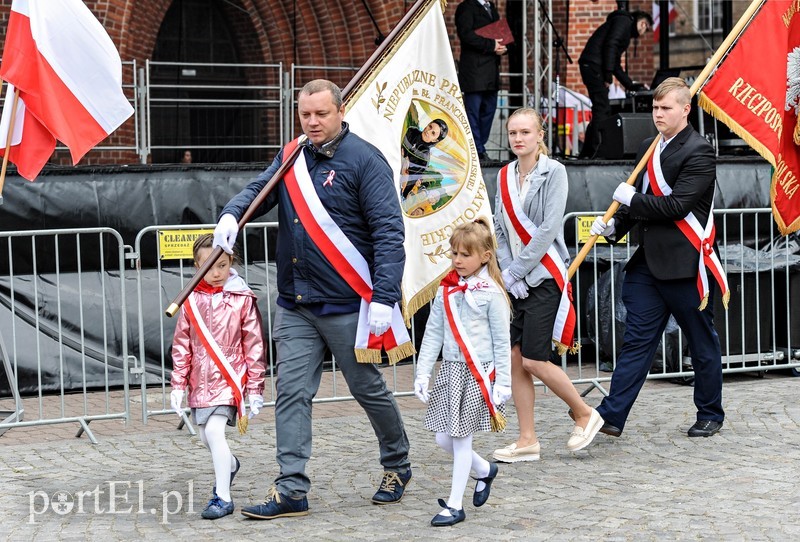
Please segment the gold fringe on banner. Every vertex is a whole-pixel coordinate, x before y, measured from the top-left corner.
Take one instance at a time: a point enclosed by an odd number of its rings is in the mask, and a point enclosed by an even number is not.
[[[775,158],[771,152],[759,141],[748,132],[716,104],[702,92],[698,96],[698,103],[700,107],[717,119],[725,124],[736,134],[740,137],[775,168]]]
[[[418,292],[408,301],[403,298],[402,303],[403,317],[407,327],[411,326],[411,319],[416,312],[423,306],[431,301],[435,296],[441,281],[452,269],[450,266],[446,270],[433,280],[426,286]]]
[[[394,365],[399,361],[414,355],[416,352],[413,342],[409,341],[398,346],[388,351],[387,354],[389,365]],[[381,350],[362,348],[356,348],[355,353],[357,362],[362,363],[380,364],[382,360]]]

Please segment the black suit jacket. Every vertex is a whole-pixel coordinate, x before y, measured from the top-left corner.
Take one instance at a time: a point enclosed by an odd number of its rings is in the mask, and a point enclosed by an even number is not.
[[[615,238],[620,238],[638,223],[639,227],[639,247],[629,261],[628,266],[644,258],[653,276],[661,280],[692,278],[697,276],[699,253],[674,223],[692,212],[704,227],[711,210],[715,191],[716,161],[713,147],[688,124],[667,146],[661,154],[661,166],[666,181],[673,190],[671,195],[662,197],[654,195],[649,187],[646,194],[642,194],[643,173],[639,175],[635,185],[637,192],[633,197],[630,207],[623,205],[615,215]],[[654,139],[649,138],[641,144],[637,158],[637,163]]]
[[[499,77],[500,55],[495,54],[495,40],[478,36],[475,30],[498,20],[499,16],[495,4],[491,3],[492,16],[490,16],[478,0],[464,0],[457,7],[455,17],[456,27],[461,46],[458,76],[462,92],[498,91],[499,87]]]

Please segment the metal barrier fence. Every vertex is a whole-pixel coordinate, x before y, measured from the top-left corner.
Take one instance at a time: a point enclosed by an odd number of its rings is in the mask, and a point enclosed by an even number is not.
[[[127,339],[127,312],[124,277],[124,246],[120,234],[109,227],[76,230],[65,229],[10,232],[0,232],[0,353],[4,357],[0,376],[0,409],[6,417],[0,424],[0,433],[14,427],[66,423],[79,423],[78,437],[84,432],[93,443],[97,442],[89,427],[90,421],[104,419],[129,419]]]
[[[763,375],[764,371],[783,369],[796,373],[800,363],[800,308],[789,300],[800,297],[800,254],[794,254],[786,238],[781,237],[773,221],[770,208],[762,209],[716,209],[717,237],[721,259],[726,271],[731,293],[728,309],[724,310],[718,292],[713,306],[715,325],[720,338],[724,374],[750,372]],[[575,384],[591,384],[584,394],[597,387],[605,394],[602,383],[609,381],[621,347],[624,327],[620,298],[624,264],[635,249],[628,241],[612,246],[599,241],[573,277],[574,300],[578,317],[578,334],[583,345],[575,357],[576,365],[571,365],[565,356],[563,364]],[[677,325],[672,318],[665,331],[648,379],[673,379],[689,383],[692,376],[691,354]],[[573,255],[578,252],[594,218],[602,212],[575,212],[564,216],[565,235],[574,241],[570,248]]]
[[[139,343],[136,370],[140,386],[143,420],[155,415],[172,414],[169,399],[169,377],[171,365],[170,349],[176,320],[166,317],[163,310],[196,272],[190,258],[165,259],[159,252],[158,238],[167,234],[201,230],[212,231],[215,224],[188,226],[154,226],[141,230],[137,236],[134,249],[138,262],[155,262],[151,265],[137,265],[137,303]],[[267,343],[267,369],[264,396],[266,405],[273,406],[275,401],[276,359],[271,337],[277,292],[276,288],[274,256],[274,242],[277,232],[277,222],[249,223],[242,237],[242,263],[237,266],[241,275],[256,295],[263,320],[263,327]],[[334,358],[328,353],[324,363],[325,371],[322,384],[314,402],[328,402],[352,399]],[[396,393],[412,392],[413,372],[396,365],[382,368],[389,389]],[[412,325],[412,339],[417,336]],[[187,418],[184,422],[194,432]]]
[[[189,246],[197,230],[212,231],[214,224],[186,226],[154,226],[140,230],[131,253],[117,232],[108,228],[0,233],[0,353],[4,360],[0,372],[0,410],[11,415],[0,423],[0,432],[13,427],[75,422],[96,442],[87,425],[94,419],[129,418],[131,405],[140,401],[142,422],[153,416],[171,413],[169,405],[170,354],[174,320],[166,317],[163,310],[195,271],[190,257],[164,249],[172,242]],[[769,209],[728,209],[716,211],[718,241],[732,293],[728,311],[724,311],[719,300],[712,306],[722,347],[724,373],[799,370],[800,361],[800,307],[791,301],[800,295],[800,255],[788,238],[779,236]],[[563,356],[560,363],[576,386],[587,385],[584,395],[610,381],[621,343],[624,323],[619,300],[623,267],[634,248],[626,242],[613,246],[597,243],[573,279],[574,299],[578,316],[577,332],[583,346],[576,355]],[[257,295],[268,342],[265,399],[270,406],[275,402],[276,361],[271,336],[275,296],[274,247],[277,223],[248,223],[243,236],[241,274]],[[648,379],[691,380],[691,355],[677,325],[668,326]],[[352,399],[333,359],[329,355],[316,403]],[[416,357],[392,367],[380,366],[394,395],[411,395]],[[597,212],[569,213],[564,220],[564,232],[575,254]],[[425,318],[424,309],[411,330],[412,340],[419,346]],[[124,272],[125,259],[130,260],[136,271]],[[139,386],[139,398],[129,393],[130,386]],[[58,382],[46,390],[42,382]]]

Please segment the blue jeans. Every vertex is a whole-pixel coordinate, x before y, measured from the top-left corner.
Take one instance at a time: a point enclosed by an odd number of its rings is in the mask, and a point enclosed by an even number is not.
[[[379,442],[381,463],[386,471],[405,472],[410,466],[408,458],[409,443],[398,407],[377,366],[373,364],[357,362],[354,353],[355,336],[358,317],[357,313],[317,317],[301,305],[292,310],[277,306],[273,335],[277,349],[277,393],[275,413],[277,460],[281,472],[274,482],[282,495],[294,498],[306,496],[312,483],[304,471],[311,454],[312,442],[312,401],[320,385],[325,346],[331,350],[352,394],[367,414]]]
[[[719,339],[713,324],[713,301],[716,286],[712,283],[707,307],[702,311],[697,310],[700,302],[695,279],[659,280],[653,277],[646,263],[642,262],[627,271],[623,285],[622,298],[627,311],[624,341],[610,384],[610,395],[604,398],[597,410],[606,422],[622,430],[630,411],[647,377],[660,340],[670,315],[674,316],[688,342],[695,376],[694,400],[697,411],[697,420],[724,421],[724,412],[722,406],[722,376],[721,353]]]

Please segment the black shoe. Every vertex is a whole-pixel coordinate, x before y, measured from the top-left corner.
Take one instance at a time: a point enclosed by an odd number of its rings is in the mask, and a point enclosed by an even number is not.
[[[268,494],[267,501],[261,504],[242,508],[241,512],[244,516],[255,519],[266,519],[268,520],[283,517],[303,516],[308,514],[308,503],[306,497],[295,499],[284,496],[279,493],[275,487],[272,487]]]
[[[490,463],[490,467],[488,476],[476,479],[477,482],[483,482],[485,485],[481,491],[475,490],[473,497],[473,505],[476,507],[480,507],[487,501],[490,494],[491,485],[498,473],[498,467],[496,463]]]
[[[376,504],[387,504],[401,501],[405,488],[413,475],[410,468],[404,473],[398,473],[390,471],[385,471],[378,490],[372,498],[372,502]]]
[[[621,437],[622,430],[619,428],[608,423],[604,423],[602,427],[598,431],[610,436],[617,437]],[[573,410],[569,408],[568,413],[571,419],[575,421]]]
[[[431,525],[436,527],[445,526],[452,526],[465,520],[466,515],[463,509],[459,510],[448,507],[446,503],[442,498],[437,501],[442,508],[447,508],[451,515],[447,516],[438,513],[431,521]]]
[[[723,424],[719,422],[711,420],[698,420],[688,431],[688,437],[709,437],[719,432]]]

